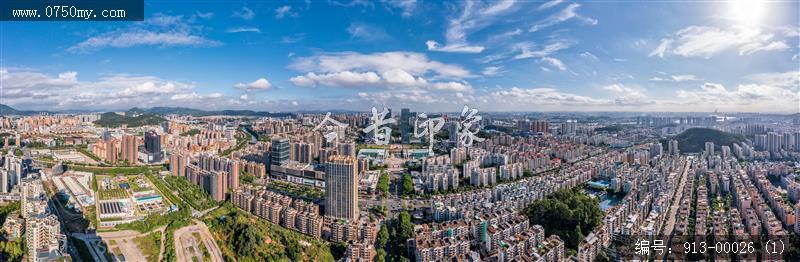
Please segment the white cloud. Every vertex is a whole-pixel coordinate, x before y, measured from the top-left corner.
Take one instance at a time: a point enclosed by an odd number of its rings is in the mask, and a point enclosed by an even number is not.
[[[69,52],[86,52],[109,47],[118,48],[125,48],[137,46],[157,46],[161,47],[180,46],[191,46],[195,47],[216,46],[221,44],[220,42],[208,39],[199,34],[199,29],[192,25],[181,16],[169,16],[157,14],[143,22],[134,23],[130,26],[99,34],[89,38],[68,48]]]
[[[485,67],[482,72],[482,75],[487,76],[493,76],[497,75],[502,68],[502,66],[488,66],[490,67]]]
[[[201,18],[205,19],[209,19],[213,17],[214,15],[214,13],[212,12],[204,12],[196,11],[195,15]]]
[[[394,69],[379,74],[375,72],[360,72],[346,71],[331,73],[321,73],[319,74],[312,72],[290,78],[290,82],[297,86],[304,87],[316,87],[317,85],[331,87],[349,87],[353,88],[376,87],[386,87],[393,88],[402,87],[414,90],[426,89],[430,90],[467,92],[473,89],[469,83],[462,81],[430,82],[425,78],[413,75],[400,69]]]
[[[665,53],[667,50],[671,45],[673,41],[672,39],[662,39],[658,46],[654,50],[650,52],[648,56],[658,56],[663,58]]]
[[[374,86],[382,82],[381,76],[374,72],[365,72],[341,71],[341,72],[317,74],[312,72],[307,73],[306,75],[293,77],[289,81],[299,86],[310,87],[316,86],[317,84],[325,86],[340,87],[353,87]]]
[[[427,50],[434,51],[464,53],[479,53],[483,51],[485,47],[468,43],[467,39],[469,34],[482,29],[492,24],[499,18],[515,10],[516,1],[511,0],[507,1],[488,2],[487,4],[470,1],[464,1],[461,15],[450,20],[445,36],[446,43],[443,45],[434,40],[430,40],[426,41]]]
[[[290,44],[296,43],[301,41],[304,40],[305,36],[305,34],[303,33],[299,33],[297,34],[289,35],[287,36],[283,36],[281,39],[281,43]]]
[[[248,90],[267,90],[273,87],[272,86],[271,84],[267,79],[263,78],[260,78],[252,82],[246,84],[242,83],[237,83],[237,84],[233,86],[236,88]]]
[[[671,37],[662,39],[658,47],[651,52],[648,56],[657,56],[662,57],[669,52],[676,55],[687,57],[702,57],[707,59],[729,50],[738,50],[739,56],[749,55],[758,52],[789,50],[789,47],[784,40],[774,40],[774,33],[763,32],[760,28],[737,25],[729,28],[722,28],[710,26],[690,26],[680,30]]]
[[[777,86],[758,84],[739,84],[735,90],[729,90],[720,84],[712,83],[705,83],[699,89],[687,90],[681,89],[675,92],[677,97],[676,103],[696,109],[711,111],[718,109],[725,111],[760,112],[796,112],[800,111],[797,105],[800,104],[800,99],[797,87],[787,88]]]
[[[513,110],[517,111],[522,110],[540,110],[544,107],[549,106],[576,106],[580,105],[585,106],[599,106],[612,104],[609,100],[597,99],[586,96],[562,92],[556,89],[544,87],[540,88],[525,88],[511,87],[513,88],[499,90],[489,93],[490,101],[495,101],[500,107],[506,110]],[[533,108],[540,107],[538,109]]]
[[[697,76],[690,74],[686,74],[688,75],[672,75],[667,78],[659,77],[660,76],[653,77],[650,79],[651,81],[666,82],[674,82],[695,81],[699,81],[703,80],[696,77]]]
[[[234,33],[247,32],[261,33],[260,29],[256,27],[236,27],[234,28],[229,28],[226,32],[230,33]]]
[[[772,73],[762,73],[749,75],[744,78],[759,84],[766,85],[788,88],[800,89],[800,71],[786,71],[788,72]]]
[[[576,3],[572,3],[563,9],[559,12],[548,17],[538,22],[532,26],[529,30],[529,32],[535,32],[548,27],[553,26],[558,24],[572,19],[576,19],[581,21],[589,25],[596,25],[599,21],[596,19],[580,15],[575,11],[580,5]]]
[[[427,49],[431,51],[451,52],[456,53],[479,53],[484,50],[484,46],[476,46],[464,44],[449,44],[445,46],[442,46],[437,42],[433,40],[427,40],[426,43]]]
[[[400,69],[416,76],[428,75],[434,78],[453,78],[458,79],[470,76],[470,72],[462,67],[457,65],[441,63],[441,62],[430,60],[423,54],[411,52],[391,52],[364,54],[353,52],[343,52],[339,53],[329,53],[315,56],[295,58],[293,62],[288,67],[297,71],[329,73],[335,72],[350,71],[364,72],[362,71],[374,71],[381,73],[395,69]]]
[[[594,60],[599,60],[598,57],[591,53],[587,51],[580,54],[581,57],[588,58]]]
[[[548,56],[558,51],[571,47],[575,42],[562,41],[558,41],[552,42],[539,49],[534,50],[535,44],[530,42],[525,42],[519,43],[512,47],[512,50],[520,52],[512,58],[516,59],[537,58]]]
[[[611,92],[615,94],[614,104],[622,106],[631,106],[642,105],[656,102],[648,98],[640,88],[635,88],[626,86],[618,83],[610,85],[604,86],[603,89]]]
[[[415,10],[417,5],[417,1],[415,0],[382,0],[385,4],[393,8],[401,9],[402,13],[402,17],[409,17],[413,15],[414,10]]]
[[[252,20],[255,16],[255,12],[247,7],[241,7],[243,8],[239,11],[234,12],[233,15],[234,17],[238,17],[245,20]]]
[[[379,26],[371,25],[359,22],[353,22],[348,26],[347,31],[350,35],[352,39],[359,39],[367,41],[374,41],[383,40],[391,38],[387,32],[383,28]]]
[[[275,9],[275,18],[277,19],[281,19],[288,16],[293,16],[291,17],[297,16],[297,13],[296,12],[292,12],[292,7],[288,5],[284,5]]]
[[[562,0],[552,0],[547,2],[546,2],[541,5],[536,9],[539,10],[543,10],[548,9],[557,5],[558,5],[564,1]]]
[[[561,71],[565,71],[566,69],[566,67],[562,61],[556,58],[548,57],[543,57],[542,56],[541,61],[551,66],[560,70]]]
[[[472,87],[465,81],[440,81],[444,79],[458,80],[472,76],[467,70],[459,66],[430,60],[422,54],[407,52],[395,52],[364,54],[351,52],[325,54],[309,57],[296,58],[289,68],[307,73],[288,79],[293,85],[305,87],[323,86],[332,87],[379,87],[415,89],[463,91],[469,91]]]
[[[205,98],[224,98],[223,94],[213,94],[205,95],[197,91],[194,83],[167,80],[152,76],[147,76],[120,74],[102,76],[94,81],[81,81],[78,73],[71,71],[61,73],[54,76],[34,71],[10,70],[0,70],[0,77],[2,84],[0,95],[3,99],[3,103],[24,109],[34,109],[57,110],[63,109],[106,110],[127,109],[133,107],[173,106],[172,100],[186,101],[180,106],[192,106],[206,108],[213,104],[203,103]],[[212,106],[233,107],[237,104],[226,104],[222,101],[216,102]]]

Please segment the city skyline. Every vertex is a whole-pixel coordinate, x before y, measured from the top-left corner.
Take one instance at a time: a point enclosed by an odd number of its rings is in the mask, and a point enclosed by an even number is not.
[[[576,2],[555,0],[547,2],[531,1],[451,2],[402,1],[255,2],[232,5],[214,1],[190,5],[168,2],[146,3],[145,22],[4,22],[0,42],[0,103],[22,110],[66,110],[111,111],[162,106],[209,110],[244,109],[259,111],[349,110],[366,111],[373,107],[411,108],[415,111],[456,112],[466,104],[483,112],[520,111],[733,112],[800,113],[800,20],[797,2],[732,1],[691,3],[681,2],[632,3],[610,2]]]

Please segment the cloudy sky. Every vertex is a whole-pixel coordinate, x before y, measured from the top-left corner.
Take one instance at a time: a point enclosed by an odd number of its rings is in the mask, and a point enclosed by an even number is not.
[[[664,1],[644,2],[610,1],[577,2],[569,1],[401,1],[397,0],[371,1],[263,1],[248,3],[211,0],[196,3],[161,1],[145,3],[146,17],[144,22],[0,22],[0,102],[21,109],[49,109],[118,110],[132,107],[179,106],[206,109],[244,109],[278,111],[343,109],[367,110],[373,106],[409,107],[417,111],[458,111],[465,104],[483,111],[697,111],[800,112],[800,19],[798,2],[724,1]]]

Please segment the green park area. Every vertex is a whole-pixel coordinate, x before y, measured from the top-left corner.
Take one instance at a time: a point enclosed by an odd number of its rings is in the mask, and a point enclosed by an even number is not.
[[[265,220],[239,210],[230,203],[225,203],[219,208],[207,214],[203,219],[213,234],[226,260],[236,257],[238,261],[334,261],[330,244],[322,240],[307,236],[300,233],[271,223]]]
[[[208,209],[217,206],[218,202],[210,198],[208,194],[201,188],[197,185],[190,183],[185,177],[173,176],[165,176],[162,181],[169,192],[177,193],[180,198],[193,208],[200,211]]]
[[[545,235],[557,234],[565,243],[565,248],[568,256],[576,254],[579,243],[598,225],[602,222],[603,212],[600,207],[598,198],[593,198],[578,188],[574,188],[567,190],[560,190],[544,199],[535,202],[529,205],[524,211],[530,220],[531,225],[541,225],[545,231]]]

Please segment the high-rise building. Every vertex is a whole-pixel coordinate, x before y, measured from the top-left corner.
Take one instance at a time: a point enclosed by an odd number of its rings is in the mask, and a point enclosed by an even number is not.
[[[767,150],[767,135],[765,134],[756,134],[754,137],[754,142],[756,149],[764,151]]]
[[[531,123],[531,131],[535,133],[549,133],[549,122],[546,120],[536,120]]]
[[[110,139],[105,142],[105,160],[110,163],[114,164],[118,161],[118,157],[120,149],[118,140],[114,139]]]
[[[37,214],[27,218],[25,224],[25,239],[27,247],[29,251],[28,257],[30,261],[51,261],[48,258],[57,256],[61,250],[65,237],[61,232],[61,225],[55,215],[51,214]]]
[[[406,144],[410,143],[411,131],[412,129],[410,123],[411,113],[410,109],[406,108],[402,108],[401,111],[399,123],[400,127],[401,137],[401,143]]]
[[[796,152],[800,152],[800,132],[796,132],[793,134],[794,138],[794,149]],[[798,224],[800,224],[799,222]]]
[[[765,150],[773,153],[780,152],[781,146],[781,137],[782,136],[777,133],[774,132],[770,132],[767,134]]]
[[[784,150],[789,151],[793,151],[794,149],[794,145],[795,143],[794,138],[791,133],[790,133],[787,132],[782,134],[782,141],[781,146]]]
[[[0,193],[8,193],[10,189],[9,186],[9,177],[8,170],[4,169],[0,169]]]
[[[716,153],[714,151],[714,146],[715,146],[713,142],[705,142],[705,151],[704,151],[707,156],[712,156]]]
[[[189,160],[187,156],[181,153],[177,152],[171,154],[170,159],[170,170],[172,174],[172,175],[185,177],[186,173],[186,166]]]
[[[337,155],[330,158],[325,168],[326,188],[325,192],[326,216],[339,219],[343,219],[351,221],[356,221],[359,215],[358,198],[358,186],[359,182],[357,162],[355,157]]]
[[[676,140],[669,140],[668,145],[668,154],[671,155],[679,155],[678,141]]]
[[[655,143],[650,146],[650,155],[654,157],[659,156],[661,155],[663,151],[663,147],[661,143]]]
[[[121,149],[122,150],[121,159],[127,161],[128,164],[133,165],[138,164],[138,141],[135,136],[126,134],[122,136]]]
[[[281,138],[273,141],[270,151],[271,151],[270,158],[270,165],[281,165],[290,159],[290,150],[291,152],[289,140],[285,138]]]
[[[210,172],[206,172],[204,177],[209,184],[209,191],[212,198],[218,201],[222,201],[225,200],[226,193],[228,188],[227,184],[228,180],[228,173],[220,170],[221,171]]]
[[[153,130],[151,130],[146,133],[144,138],[145,144],[145,150],[153,157],[152,161],[157,162],[161,161],[162,157],[161,144],[161,136]]]
[[[337,143],[337,151],[339,155],[352,156],[356,157],[356,147],[355,143],[351,142],[340,142],[342,143]]]
[[[577,121],[576,119],[572,119],[570,120],[566,120],[566,122],[562,123],[561,128],[561,134],[564,135],[575,135],[577,132]]]
[[[302,163],[311,163],[313,159],[312,152],[313,144],[303,143],[291,143],[291,155],[290,159]]]

